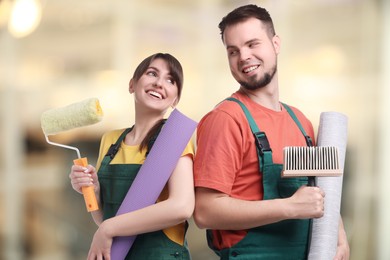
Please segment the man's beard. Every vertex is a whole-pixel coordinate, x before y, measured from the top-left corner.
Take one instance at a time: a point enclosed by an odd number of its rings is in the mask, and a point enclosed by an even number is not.
[[[249,80],[249,82],[239,81],[238,82],[241,86],[248,90],[256,90],[264,87],[268,85],[272,80],[277,70],[276,64],[271,71],[264,73],[263,77],[262,77],[258,80],[257,80],[254,78]]]

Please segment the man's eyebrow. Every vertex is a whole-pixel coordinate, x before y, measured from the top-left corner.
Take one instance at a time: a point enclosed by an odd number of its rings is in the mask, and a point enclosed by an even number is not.
[[[249,40],[246,42],[245,43],[246,45],[254,42],[261,41],[259,39],[255,38],[250,40]]]
[[[254,39],[251,39],[245,42],[244,45],[246,45],[250,44],[254,42],[260,41],[260,40],[256,38],[252,38]],[[235,45],[228,45],[227,44],[226,49],[237,48]]]
[[[238,48],[235,46],[231,45],[227,45],[226,48],[227,49]]]

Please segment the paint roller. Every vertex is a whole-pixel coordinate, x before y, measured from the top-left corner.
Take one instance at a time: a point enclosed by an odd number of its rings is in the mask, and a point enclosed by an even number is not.
[[[76,147],[66,145],[53,142],[49,140],[48,136],[79,127],[90,125],[101,121],[103,114],[98,98],[90,98],[79,102],[71,104],[65,107],[52,109],[45,112],[41,115],[41,126],[46,139],[49,144],[77,151],[78,159],[73,160],[74,164],[86,167],[88,165],[88,161],[86,157],[81,157],[79,149]],[[98,210],[98,205],[93,186],[82,187],[82,191],[87,210],[89,212]]]

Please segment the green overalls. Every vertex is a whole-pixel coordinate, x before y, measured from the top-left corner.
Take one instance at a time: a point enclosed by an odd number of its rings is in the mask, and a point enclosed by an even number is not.
[[[244,238],[231,248],[227,248],[216,252],[222,259],[254,259],[258,260],[263,259],[289,259],[293,260],[306,259],[307,254],[310,220],[305,220],[291,219],[250,229]],[[259,168],[263,175],[264,200],[280,198],[286,198],[292,196],[299,187],[303,185],[307,185],[308,181],[307,177],[295,178],[281,178],[282,164],[274,164],[272,158],[272,152],[265,133],[260,131],[250,113],[243,103],[236,99],[232,98],[226,100],[237,102],[243,110],[254,135],[257,149],[259,164]],[[297,125],[305,137],[308,146],[312,145],[309,137],[292,111],[287,105],[283,104],[286,109]],[[208,238],[211,239],[212,234],[208,231]]]
[[[115,216],[122,202],[142,165],[140,164],[109,164],[115,156],[120,146],[126,135],[130,132],[132,128],[129,128],[124,131],[118,139],[116,143],[112,145],[103,159],[98,172],[101,192],[100,194],[102,203],[103,216],[104,220]],[[162,230],[138,235],[137,236],[131,249],[125,258],[126,260],[155,259],[164,259],[168,260],[173,259],[184,259],[182,260],[191,259],[187,245],[187,242],[182,246],[169,239]],[[148,146],[149,151],[154,142],[155,138]]]

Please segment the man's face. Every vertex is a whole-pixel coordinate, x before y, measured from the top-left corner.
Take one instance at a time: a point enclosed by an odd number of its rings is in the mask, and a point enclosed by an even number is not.
[[[224,42],[227,52],[231,72],[234,78],[245,88],[249,90],[255,90],[263,87],[269,84],[272,80],[277,70],[277,55],[279,52],[279,47],[280,41],[278,36],[269,36],[267,29],[260,20],[254,18],[250,18],[235,25],[228,26],[224,32]]]

